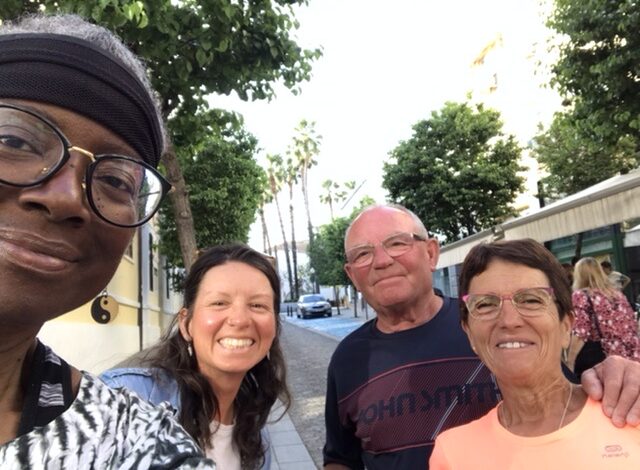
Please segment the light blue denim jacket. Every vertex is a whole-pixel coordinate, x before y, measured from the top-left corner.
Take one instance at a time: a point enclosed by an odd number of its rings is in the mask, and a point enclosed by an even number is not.
[[[153,404],[159,404],[163,402],[168,402],[176,411],[176,417],[180,411],[179,388],[177,382],[165,371],[161,369],[143,368],[121,368],[119,369],[112,369],[104,372],[99,376],[107,385],[113,388],[125,388],[135,392],[142,398]],[[271,450],[269,434],[266,428],[263,428],[261,432],[263,440],[266,446],[265,461],[260,470],[270,470],[271,465]]]

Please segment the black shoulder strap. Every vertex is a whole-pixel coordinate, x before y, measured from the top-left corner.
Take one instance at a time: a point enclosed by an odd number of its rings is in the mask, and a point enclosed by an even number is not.
[[[51,422],[69,408],[74,400],[71,383],[71,368],[66,362],[56,355],[48,348],[38,341],[29,366],[25,370],[27,377],[25,381],[25,399],[17,435],[22,435],[32,431],[36,427],[43,426]]]
[[[597,331],[599,336],[599,340],[601,341],[603,337],[597,318],[597,317],[591,298],[586,288],[583,291],[587,298],[589,305],[590,309],[589,310],[589,315],[593,324],[595,325]]]

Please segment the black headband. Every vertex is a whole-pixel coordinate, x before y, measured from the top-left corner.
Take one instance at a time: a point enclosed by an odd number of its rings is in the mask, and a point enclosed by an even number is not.
[[[112,54],[81,39],[65,35],[36,33],[0,35],[0,97],[40,101],[67,108],[92,119],[113,131],[129,144],[147,163],[157,167],[163,147],[162,132],[152,100],[142,83]]]

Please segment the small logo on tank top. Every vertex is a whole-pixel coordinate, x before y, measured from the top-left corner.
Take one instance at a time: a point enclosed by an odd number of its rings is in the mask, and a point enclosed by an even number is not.
[[[602,459],[615,458],[629,458],[629,453],[623,449],[622,445],[615,444],[611,444],[604,447],[604,451],[601,455]]]

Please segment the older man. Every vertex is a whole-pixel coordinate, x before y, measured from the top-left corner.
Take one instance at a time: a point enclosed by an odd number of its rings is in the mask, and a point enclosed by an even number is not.
[[[432,286],[432,272],[436,269],[439,253],[438,242],[429,237],[426,229],[416,215],[402,206],[389,205],[368,207],[352,222],[345,235],[346,273],[377,313],[377,318],[368,322],[343,340],[336,350],[329,365],[325,416],[327,433],[324,455],[325,469],[412,469],[426,467],[436,436],[440,431],[478,418],[495,405],[499,398],[499,391],[491,375],[476,356],[459,324],[458,300],[437,295]],[[640,367],[617,358],[611,358],[598,367],[608,384],[603,405],[616,424],[640,423]],[[594,372],[583,378],[583,384],[592,397],[600,400],[603,390]]]

